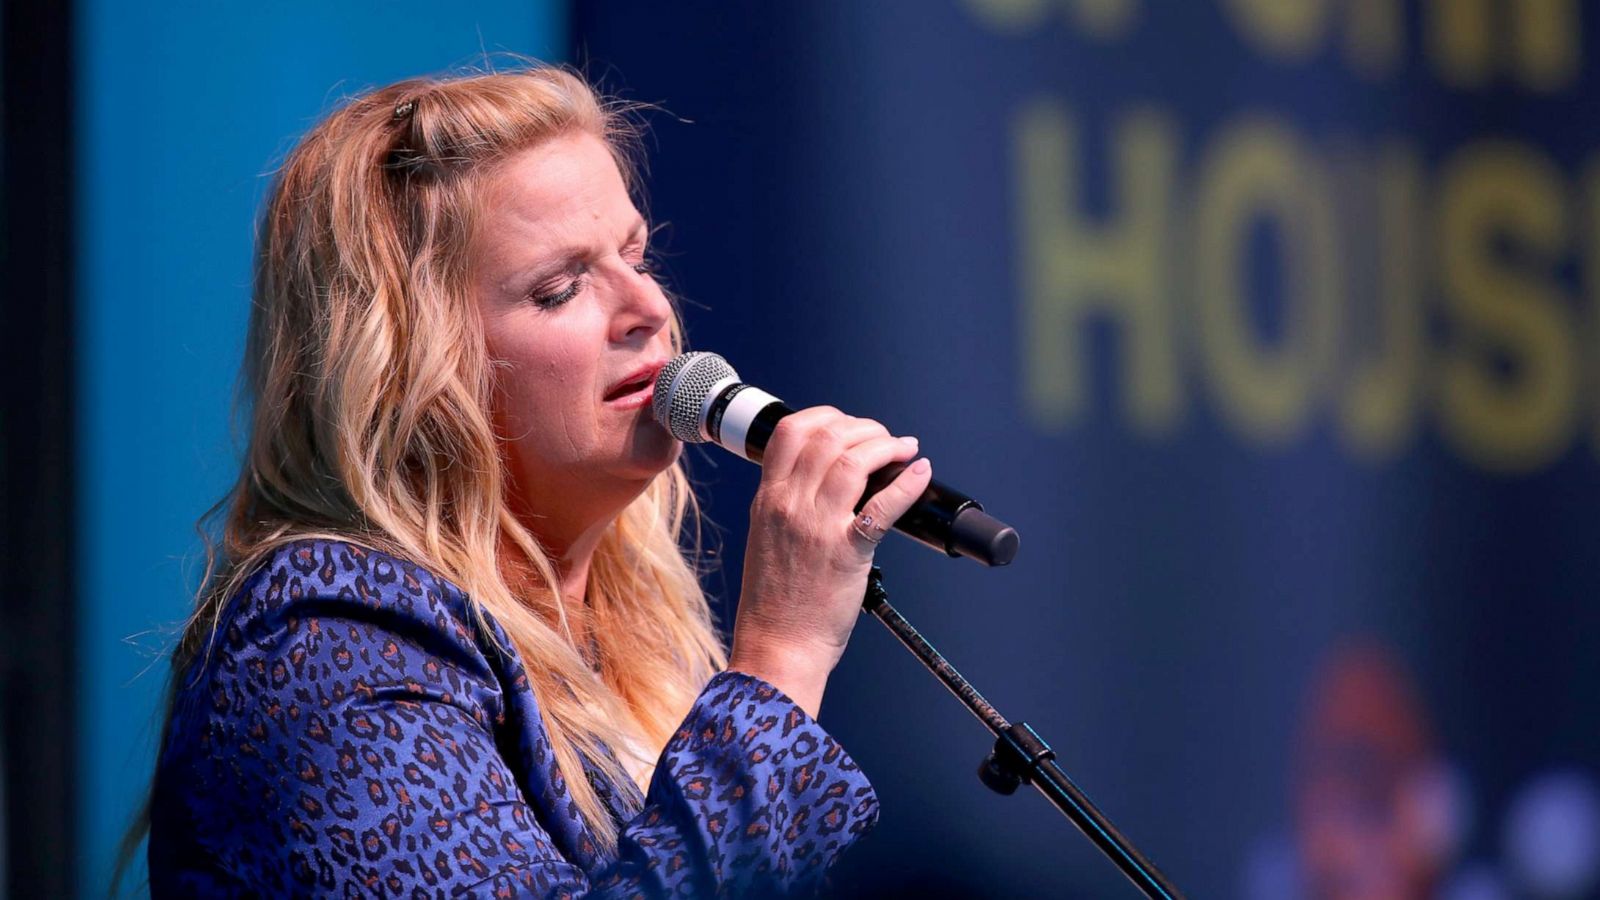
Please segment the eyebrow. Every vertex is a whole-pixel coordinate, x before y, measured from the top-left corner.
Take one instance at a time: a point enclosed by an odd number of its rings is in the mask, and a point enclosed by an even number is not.
[[[577,262],[589,256],[589,249],[580,247],[568,247],[559,251],[549,260],[540,262],[514,273],[506,279],[505,286],[509,288],[519,287],[522,283],[539,280],[569,269]],[[629,233],[625,246],[646,242],[650,233],[649,225],[641,215]]]

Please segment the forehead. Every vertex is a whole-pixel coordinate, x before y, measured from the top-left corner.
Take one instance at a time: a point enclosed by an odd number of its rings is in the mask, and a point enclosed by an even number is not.
[[[594,135],[578,132],[555,137],[507,156],[487,183],[483,213],[487,238],[506,237],[508,231],[520,240],[542,237],[565,238],[572,229],[620,215],[632,215],[633,206],[620,173],[607,145]]]

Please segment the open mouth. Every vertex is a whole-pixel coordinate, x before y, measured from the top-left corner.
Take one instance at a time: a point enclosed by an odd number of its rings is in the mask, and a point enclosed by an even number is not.
[[[650,389],[653,385],[655,372],[647,372],[634,379],[617,386],[605,395],[603,399],[607,402],[615,401]]]

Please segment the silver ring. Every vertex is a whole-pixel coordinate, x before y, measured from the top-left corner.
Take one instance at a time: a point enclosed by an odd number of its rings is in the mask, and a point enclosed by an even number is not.
[[[870,543],[875,545],[881,542],[887,530],[877,526],[875,518],[869,513],[863,512],[851,521],[851,529],[858,535]]]

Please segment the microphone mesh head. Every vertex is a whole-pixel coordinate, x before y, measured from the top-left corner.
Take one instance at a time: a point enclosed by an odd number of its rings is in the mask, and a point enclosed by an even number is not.
[[[706,442],[701,417],[712,387],[730,378],[738,380],[737,372],[718,354],[702,351],[695,351],[680,355],[665,366],[658,375],[653,392],[652,411],[654,418],[682,442]]]

